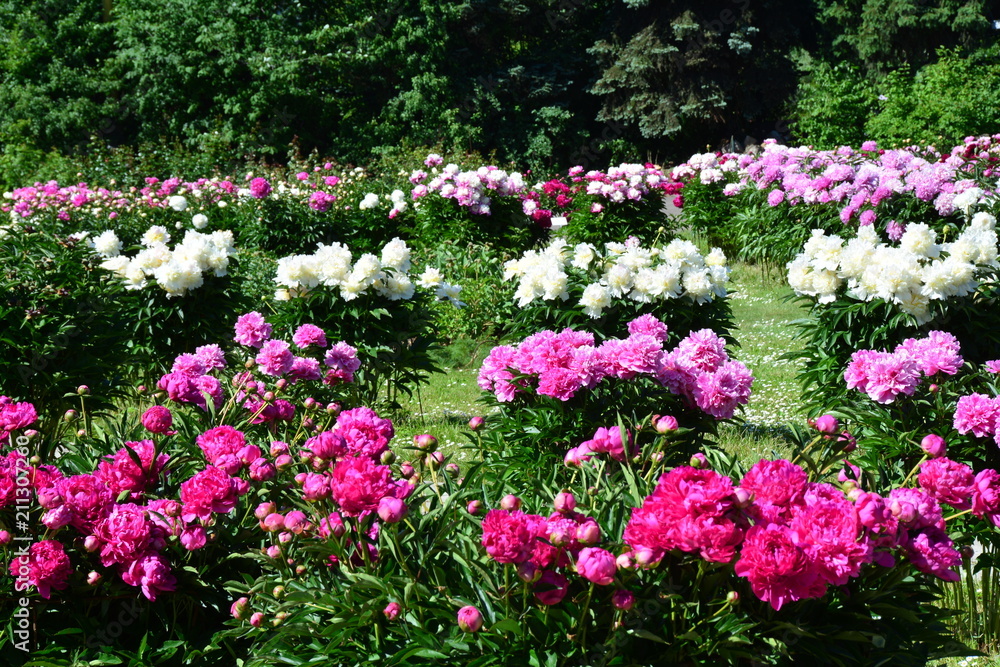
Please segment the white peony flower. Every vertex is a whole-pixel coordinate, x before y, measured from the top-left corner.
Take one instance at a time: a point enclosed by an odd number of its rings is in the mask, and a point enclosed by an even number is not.
[[[93,241],[93,248],[97,253],[106,258],[111,258],[116,257],[120,254],[122,247],[122,243],[113,230],[108,230],[96,237]]]
[[[201,213],[197,213],[192,218],[192,223],[195,228],[199,230],[203,229],[207,226],[208,222],[208,217]]]
[[[167,200],[167,205],[174,210],[180,212],[184,211],[188,205],[187,199],[185,197],[178,195],[172,195]]]

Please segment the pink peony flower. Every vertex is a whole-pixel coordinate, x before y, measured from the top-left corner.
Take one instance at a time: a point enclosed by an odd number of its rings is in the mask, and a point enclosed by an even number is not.
[[[300,381],[318,381],[323,377],[318,360],[312,358],[295,356],[291,367],[287,374],[288,379],[293,383]]]
[[[327,350],[324,357],[324,364],[331,369],[327,374],[326,384],[336,384],[340,382],[353,382],[355,372],[360,368],[361,363],[357,356],[357,350],[345,342],[338,342]]]
[[[1000,414],[1000,405],[996,399],[982,394],[975,393],[959,398],[954,415],[953,424],[956,430],[963,435],[971,431],[977,437],[991,436],[995,434],[997,418]]]
[[[853,505],[841,495],[839,498],[816,502],[802,509],[794,518],[789,526],[793,542],[806,553],[821,579],[826,583],[839,586],[847,583],[848,579],[859,576],[862,567],[873,560],[873,548],[867,541],[859,541],[862,526]]]
[[[800,503],[807,487],[808,477],[803,469],[784,459],[773,461],[762,459],[748,470],[739,486],[753,495],[754,501],[747,509],[748,513],[759,521],[772,521],[785,522],[792,516],[792,506]]]
[[[294,357],[287,342],[273,339],[264,342],[256,359],[260,372],[274,376],[283,376],[291,370],[294,362]]]
[[[46,599],[50,598],[52,589],[63,590],[68,587],[68,579],[72,572],[72,567],[61,543],[56,540],[44,540],[31,545],[27,555],[15,556],[11,562],[9,568],[10,575],[27,580],[28,584],[34,586],[40,595]]]
[[[725,361],[715,371],[703,373],[698,377],[692,393],[699,408],[718,419],[727,419],[732,417],[738,405],[744,405],[748,402],[754,377],[742,362],[732,361]]]
[[[249,188],[250,196],[256,199],[262,199],[272,192],[272,188],[267,179],[260,177],[252,179]]]
[[[19,403],[12,402],[8,397],[0,397],[0,399],[6,399],[6,401],[0,400],[0,430],[7,433],[11,431],[23,429],[32,424],[37,420],[37,413],[33,404],[25,402]]]
[[[959,353],[960,347],[958,340],[950,333],[942,331],[931,331],[926,338],[920,339],[911,338],[906,340],[896,348],[895,354],[906,354],[919,366],[921,371],[928,377],[932,376],[940,372],[949,375],[955,375],[963,364],[963,360]]]
[[[219,345],[214,344],[196,347],[195,354],[201,361],[206,370],[206,373],[210,372],[215,369],[223,369],[227,367],[224,353]]]
[[[640,334],[649,335],[661,343],[665,343],[668,338],[668,326],[652,315],[647,314],[639,317],[628,323],[628,330],[630,334]]]
[[[181,354],[175,358],[171,371],[173,373],[180,373],[193,378],[205,374],[206,368],[202,358],[194,354]]]
[[[108,567],[114,564],[127,565],[144,553],[150,547],[153,525],[147,518],[145,508],[129,503],[115,505],[107,515],[94,526],[93,533],[100,541],[100,557],[103,566]]]
[[[294,333],[292,339],[295,345],[302,349],[312,346],[324,349],[327,345],[327,340],[324,331],[318,326],[311,324],[302,324]]]
[[[250,312],[239,317],[235,326],[236,335],[233,339],[239,344],[250,347],[260,348],[264,342],[270,338],[272,331],[271,325],[266,322],[261,314],[256,312]]]

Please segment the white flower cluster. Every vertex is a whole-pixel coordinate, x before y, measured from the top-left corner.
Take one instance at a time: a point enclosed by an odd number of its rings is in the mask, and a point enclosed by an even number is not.
[[[382,248],[381,258],[373,254],[364,254],[352,263],[352,252],[344,245],[336,242],[329,245],[320,243],[314,254],[289,256],[279,259],[275,282],[279,287],[275,294],[275,299],[282,300],[305,296],[319,285],[339,289],[341,297],[346,301],[350,301],[372,289],[378,294],[392,301],[412,299],[417,287],[434,291],[436,298],[446,299],[456,306],[465,306],[458,298],[462,288],[446,282],[438,268],[428,268],[414,281],[409,274],[411,267],[411,253],[405,242],[397,237]]]
[[[717,247],[703,257],[693,243],[677,239],[662,247],[642,248],[634,238],[625,243],[607,243],[603,253],[590,244],[583,243],[571,248],[563,238],[557,238],[543,251],[528,251],[521,258],[506,262],[504,280],[519,279],[515,295],[521,308],[536,300],[568,300],[571,279],[585,285],[579,304],[585,313],[596,319],[616,299],[626,298],[643,303],[686,297],[700,304],[725,296],[729,272],[724,254]]]
[[[797,294],[816,297],[821,304],[836,300],[838,291],[846,284],[846,295],[857,300],[870,301],[877,298],[895,304],[922,324],[930,320],[929,305],[931,301],[970,295],[977,289],[983,274],[999,269],[996,226],[996,219],[987,212],[976,213],[953,242],[938,243],[937,233],[921,222],[908,224],[896,247],[882,243],[872,226],[861,227],[856,238],[846,241],[835,235],[828,236],[821,230],[814,230],[799,256],[787,264],[789,284]]]
[[[229,260],[234,251],[232,231],[217,231],[207,234],[192,230],[187,231],[182,241],[171,250],[168,246],[170,235],[163,226],[152,226],[143,234],[142,243],[145,248],[130,258],[121,254],[121,242],[113,231],[106,231],[94,239],[94,249],[106,259],[101,266],[124,279],[126,289],[135,290],[146,288],[150,277],[171,297],[183,296],[188,290],[195,289],[203,285],[205,272],[211,272],[218,277],[227,275]]]

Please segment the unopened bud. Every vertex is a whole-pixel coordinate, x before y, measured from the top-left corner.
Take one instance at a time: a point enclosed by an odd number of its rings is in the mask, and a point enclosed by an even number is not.
[[[521,505],[521,500],[517,497],[511,494],[508,494],[501,499],[500,505],[501,509],[511,511],[520,509]]]
[[[88,572],[87,580],[87,584],[91,586],[96,586],[102,580],[102,576],[99,572],[95,571]]]
[[[391,450],[386,450],[381,454],[380,459],[381,464],[386,465],[390,465],[395,462],[396,458],[395,453]]]
[[[80,385],[77,389],[77,394],[83,396],[88,395],[90,392],[89,387],[86,385]]]
[[[689,465],[694,468],[699,469],[708,468],[708,463],[707,459],[703,453],[697,453],[690,458]]]
[[[484,425],[485,421],[483,417],[479,416],[475,416],[470,419],[468,425],[471,430],[475,432],[481,429]]]

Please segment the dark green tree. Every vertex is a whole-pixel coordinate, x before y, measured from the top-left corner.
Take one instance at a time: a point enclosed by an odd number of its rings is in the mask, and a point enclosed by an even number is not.
[[[603,73],[591,90],[603,100],[599,120],[622,123],[647,140],[671,139],[681,151],[703,148],[706,138],[742,137],[748,132],[759,133],[782,118],[783,105],[796,84],[796,73],[789,56],[793,48],[811,43],[813,4],[788,0],[716,0],[697,2],[651,2],[647,0],[623,0],[627,8],[617,13],[612,35],[597,42],[591,50]]]

